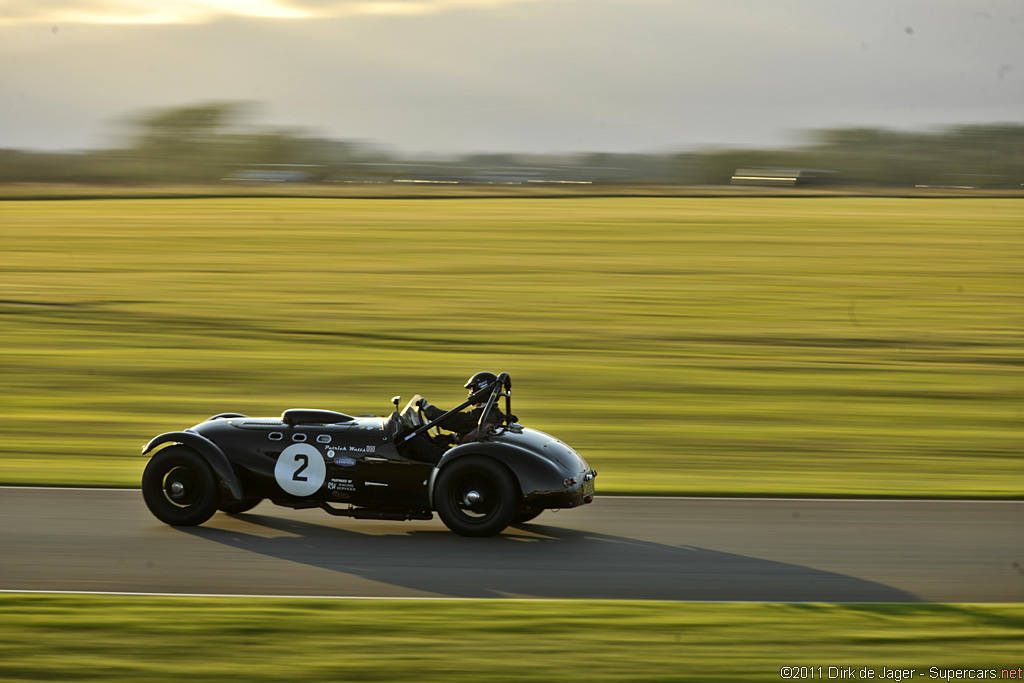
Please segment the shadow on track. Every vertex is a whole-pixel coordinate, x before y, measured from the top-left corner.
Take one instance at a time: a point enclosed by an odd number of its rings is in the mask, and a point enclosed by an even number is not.
[[[179,528],[181,533],[248,552],[338,573],[337,579],[315,584],[290,584],[285,592],[298,595],[354,595],[346,585],[346,574],[399,588],[376,594],[408,596],[427,594],[446,597],[483,598],[506,597],[691,600],[916,602],[917,596],[889,586],[841,574],[691,546],[661,544],[624,537],[534,523],[510,528],[500,536],[480,539],[462,538],[444,530],[415,530],[398,533],[368,533],[292,519],[250,513],[231,517],[230,528],[201,527]]]

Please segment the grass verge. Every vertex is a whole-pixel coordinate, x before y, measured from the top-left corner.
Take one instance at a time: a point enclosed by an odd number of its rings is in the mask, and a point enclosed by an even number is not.
[[[828,678],[828,667],[872,668],[880,680],[884,670],[917,670],[916,678],[929,679],[929,669],[1017,670],[1023,664],[1019,645],[1024,634],[1024,605],[888,605],[656,603],[600,601],[473,601],[443,602],[79,596],[15,595],[0,595],[0,680],[93,681],[187,680],[197,683],[242,680],[251,682],[292,680],[313,681],[563,681],[570,677],[596,681],[775,681],[783,666],[823,667],[821,678]]]

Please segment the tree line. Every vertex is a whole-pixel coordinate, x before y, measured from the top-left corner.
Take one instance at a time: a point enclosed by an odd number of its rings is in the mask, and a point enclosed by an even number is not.
[[[59,153],[0,148],[0,183],[151,184],[198,184],[231,182],[388,182],[401,180],[431,182],[583,182],[621,184],[727,185],[737,168],[819,169],[830,183],[903,186],[932,185],[1021,188],[1024,181],[1024,124],[1013,123],[951,126],[927,132],[911,132],[874,128],[848,128],[811,131],[801,143],[781,150],[736,149],[652,154],[597,153],[565,154],[477,154],[427,159],[405,156],[376,145],[311,136],[301,131],[246,127],[242,125],[250,105],[234,102],[218,102],[164,109],[130,119],[120,143],[108,149]]]

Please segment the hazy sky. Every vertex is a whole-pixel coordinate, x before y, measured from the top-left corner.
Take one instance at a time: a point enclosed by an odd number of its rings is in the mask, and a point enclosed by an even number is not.
[[[881,126],[907,129],[959,123],[1024,121],[1024,0],[204,0],[0,0],[0,148],[77,149],[113,145],[121,119],[150,109],[216,100],[244,100],[259,103],[252,123],[290,127],[333,138],[373,140],[410,152],[524,151],[660,151],[716,145],[770,146],[793,142],[799,130],[843,126]]]

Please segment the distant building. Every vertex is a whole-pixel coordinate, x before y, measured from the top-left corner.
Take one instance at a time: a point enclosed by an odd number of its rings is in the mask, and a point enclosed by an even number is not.
[[[771,186],[793,186],[811,184],[818,184],[835,181],[836,171],[817,169],[754,167],[737,168],[731,179],[731,184],[736,185]]]
[[[285,183],[313,183],[322,182],[324,175],[324,167],[319,165],[305,164],[257,164],[248,168],[237,170],[222,178],[221,181],[243,184]]]

